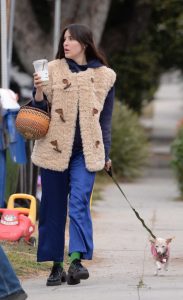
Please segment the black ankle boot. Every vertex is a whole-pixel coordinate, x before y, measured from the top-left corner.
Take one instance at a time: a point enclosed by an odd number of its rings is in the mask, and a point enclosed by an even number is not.
[[[70,285],[74,285],[80,283],[80,280],[84,279],[88,279],[89,277],[89,273],[87,269],[82,265],[80,260],[79,259],[75,259],[71,264],[68,271],[67,279],[67,283]]]
[[[58,265],[54,265],[52,268],[51,272],[47,280],[47,281],[46,285],[48,286],[52,286],[61,285],[62,282],[66,282],[66,273],[64,269],[60,266]]]

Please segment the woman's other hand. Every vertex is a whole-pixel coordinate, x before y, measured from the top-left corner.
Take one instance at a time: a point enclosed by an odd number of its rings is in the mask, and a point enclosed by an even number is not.
[[[112,166],[112,162],[110,158],[108,161],[106,161],[104,168],[104,169],[108,172]]]

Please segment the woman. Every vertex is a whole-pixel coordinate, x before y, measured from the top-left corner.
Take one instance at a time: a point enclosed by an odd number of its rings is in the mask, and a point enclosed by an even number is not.
[[[53,267],[46,285],[57,285],[66,280],[66,274],[63,268],[64,252],[65,227],[67,211],[67,199],[68,197],[70,223],[69,228],[70,239],[69,246],[70,265],[67,277],[67,284],[79,284],[81,279],[87,279],[89,275],[88,271],[81,263],[81,259],[92,259],[93,249],[92,223],[90,212],[90,200],[96,172],[104,168],[109,169],[111,165],[109,157],[112,108],[113,108],[115,72],[107,67],[104,58],[95,47],[90,29],[83,25],[77,24],[71,24],[64,29],[59,43],[56,60],[49,62],[49,83],[44,87],[39,76],[34,73],[34,105],[45,109],[45,97],[51,104],[51,120],[49,130],[46,137],[36,142],[33,150],[32,159],[35,164],[41,167],[42,197],[40,210],[39,231],[38,261],[53,261]]]

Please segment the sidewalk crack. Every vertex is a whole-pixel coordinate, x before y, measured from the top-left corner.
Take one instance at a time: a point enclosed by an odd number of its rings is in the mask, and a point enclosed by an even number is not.
[[[142,271],[142,274],[137,285],[138,300],[141,300],[140,293],[140,289],[147,287],[147,286],[144,282],[144,275],[145,263],[146,251],[148,244],[146,241],[145,247],[143,253]],[[151,228],[153,230],[155,225],[156,219],[156,210],[154,210],[153,213],[151,220],[152,225]]]

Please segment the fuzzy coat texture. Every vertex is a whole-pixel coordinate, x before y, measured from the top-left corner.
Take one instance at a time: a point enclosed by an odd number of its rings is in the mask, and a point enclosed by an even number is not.
[[[65,59],[58,59],[48,63],[49,73],[49,83],[42,89],[51,105],[51,120],[48,132],[46,136],[40,140],[36,141],[34,147],[32,155],[32,160],[35,165],[47,169],[58,171],[65,171],[68,167],[72,151],[78,109],[82,141],[86,167],[90,171],[98,171],[104,168],[105,160],[105,154],[101,128],[99,122],[100,114],[103,108],[106,97],[109,91],[114,84],[116,77],[115,71],[105,66],[100,67],[95,69],[89,68],[85,71],[77,73],[72,73]]]

